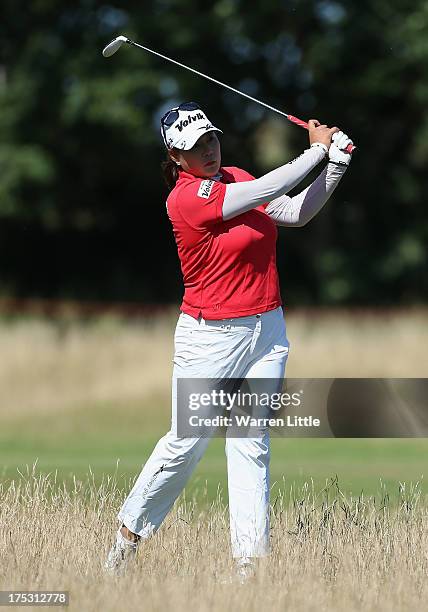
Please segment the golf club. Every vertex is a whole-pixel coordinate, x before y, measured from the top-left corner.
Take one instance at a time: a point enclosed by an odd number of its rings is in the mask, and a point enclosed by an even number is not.
[[[110,57],[117,52],[120,47],[125,43],[135,46],[175,64],[219,85],[267,108],[283,116],[291,122],[308,130],[308,123],[299,119],[294,116],[281,111],[272,106],[234,88],[192,68],[168,57],[140,44],[137,43],[126,37],[121,35],[112,40],[103,50],[103,57]],[[353,153],[356,149],[355,145],[349,145],[345,150],[349,153]]]

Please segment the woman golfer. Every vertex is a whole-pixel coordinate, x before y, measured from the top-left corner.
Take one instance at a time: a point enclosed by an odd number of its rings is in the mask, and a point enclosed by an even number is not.
[[[257,179],[238,167],[221,167],[221,151],[216,128],[197,104],[192,102],[182,104],[166,113],[161,120],[161,134],[168,153],[168,161],[163,163],[164,176],[171,191],[167,200],[167,211],[177,243],[185,289],[179,320],[176,328],[172,392],[172,422],[170,431],[158,442],[119,512],[120,527],[106,563],[107,570],[122,571],[135,552],[138,543],[156,532],[188,480],[210,441],[209,437],[182,437],[177,430],[177,380],[182,379],[267,379],[275,392],[281,389],[289,348],[281,303],[276,262],[277,226],[303,226],[323,207],[345,172],[351,157],[345,150],[352,141],[337,128],[329,128],[315,120],[309,121],[309,146],[299,157]],[[269,433],[267,429],[252,437],[226,437],[226,448],[232,553],[237,562],[238,574],[244,578],[253,573],[255,558],[269,554]],[[327,161],[314,183],[292,198],[285,195],[323,160]]]

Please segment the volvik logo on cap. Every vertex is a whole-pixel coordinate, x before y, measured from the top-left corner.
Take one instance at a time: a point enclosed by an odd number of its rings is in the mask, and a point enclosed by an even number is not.
[[[198,112],[193,116],[189,114],[187,119],[183,120],[183,119],[178,123],[177,123],[173,126],[181,132],[181,131],[194,121],[202,120],[206,119],[205,115],[201,112]]]

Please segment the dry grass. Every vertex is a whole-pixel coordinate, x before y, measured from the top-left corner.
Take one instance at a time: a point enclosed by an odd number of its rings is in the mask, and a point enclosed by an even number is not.
[[[425,349],[428,343],[428,308],[403,310],[350,310],[292,311],[286,318],[288,335],[291,345],[290,357],[287,367],[287,376],[292,377],[377,377],[383,378],[406,377],[427,377],[428,373]]]
[[[97,487],[93,481],[61,487],[52,477],[30,473],[17,480],[0,482],[0,589],[65,589],[71,591],[71,610],[84,612],[141,610],[161,611],[273,610],[314,611],[333,610],[394,610],[425,609],[428,593],[428,500],[422,497],[419,486],[402,486],[399,503],[390,504],[389,497],[346,499],[335,484],[317,493],[310,482],[298,491],[283,487],[272,495],[272,556],[261,564],[257,579],[244,587],[228,581],[232,573],[227,509],[220,496],[212,505],[181,499],[156,536],[140,548],[135,571],[118,581],[105,576],[100,569],[113,535],[116,513],[130,487],[119,488],[114,477]],[[142,402],[155,394],[166,411],[169,404],[175,315],[137,324],[107,318],[87,324],[31,320],[0,324],[0,425],[23,415],[64,414],[78,406],[99,402]],[[286,315],[288,335],[292,345],[287,374],[291,377],[342,376],[427,377],[425,352],[428,341],[428,309],[403,312],[291,312]]]
[[[172,368],[173,337],[176,314],[143,322],[131,323],[111,318],[97,320],[91,324],[68,323],[30,320],[0,325],[0,414],[5,418],[10,414],[60,412],[80,403],[141,401],[155,394],[168,404],[170,393],[170,379]],[[287,332],[292,346],[286,372],[289,377],[427,377],[425,348],[428,344],[428,309],[407,311],[292,311],[286,314]]]
[[[210,507],[198,512],[198,507],[182,498],[156,535],[140,547],[136,565],[128,575],[120,579],[105,576],[102,571],[102,563],[111,541],[115,513],[123,495],[112,478],[98,487],[92,482],[76,482],[72,488],[60,487],[49,477],[38,475],[33,471],[19,480],[0,485],[0,589],[70,590],[71,610],[104,612],[140,610],[213,611],[230,609],[251,611],[288,609],[293,611],[354,610],[400,610],[423,609],[428,595],[428,509],[421,499],[418,485],[401,487],[399,506],[391,507],[386,494],[381,498],[345,499],[336,483],[331,483],[322,491],[315,492],[310,482],[298,491],[282,489],[275,492],[271,510],[272,555],[261,563],[256,579],[243,586],[229,580],[233,574],[230,556],[227,512],[220,495]]]
[[[53,322],[38,320],[31,320],[0,326],[0,344],[2,348],[0,359],[0,410],[6,415],[12,407],[14,413],[44,413],[61,411],[82,403],[88,404],[105,401],[122,403],[141,399],[161,390],[169,395],[170,377],[172,369],[173,325],[169,318],[154,321],[149,325],[136,325],[112,319],[101,319],[85,326],[74,321],[66,326]]]

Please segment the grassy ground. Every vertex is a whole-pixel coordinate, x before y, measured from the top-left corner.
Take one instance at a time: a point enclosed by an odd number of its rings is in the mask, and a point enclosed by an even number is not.
[[[170,409],[170,382],[175,312],[170,316],[138,322],[104,318],[85,325],[69,320],[47,322],[38,320],[0,322],[0,462],[4,478],[12,478],[37,460],[39,470],[58,473],[59,479],[84,478],[90,466],[97,480],[117,469],[118,477],[124,482],[135,476],[160,436],[169,429]],[[424,354],[428,339],[428,310],[399,312],[290,312],[286,317],[291,350],[286,372],[291,377],[328,376],[426,376]],[[272,441],[272,481],[301,484],[312,477],[318,487],[337,475],[345,492],[355,494],[362,489],[369,494],[377,493],[381,479],[395,492],[399,481],[420,481],[424,493],[428,461],[427,440],[277,439]],[[188,486],[191,492],[207,486],[210,498],[216,495],[218,484],[226,488],[226,465],[222,440],[215,439]]]
[[[3,478],[9,480],[18,476],[17,468],[23,472],[37,460],[37,469],[43,472],[57,473],[58,479],[69,481],[75,477],[83,481],[91,469],[98,483],[105,474],[116,473],[119,482],[125,486],[140,470],[160,436],[167,432],[168,418],[165,410],[154,425],[150,409],[139,411],[140,405],[100,403],[55,418],[48,415],[11,419],[1,432],[0,458]],[[272,439],[272,453],[271,470],[272,482],[299,485],[312,480],[320,488],[328,479],[338,477],[342,488],[348,494],[358,495],[362,491],[373,496],[379,491],[381,481],[388,486],[392,499],[396,497],[399,482],[420,482],[422,494],[428,493],[425,479],[428,472],[428,439],[381,439],[286,439]],[[215,497],[218,486],[227,491],[227,470],[223,439],[213,439],[187,488],[191,495],[206,488],[210,501]]]
[[[298,611],[423,609],[427,598],[428,504],[428,439],[273,439],[272,444],[272,556],[261,564],[256,580],[245,587],[230,582],[232,571],[228,534],[226,468],[223,439],[214,439],[184,493],[154,539],[141,546],[134,571],[119,582],[105,577],[100,569],[115,528],[115,515],[131,484],[159,437],[168,430],[170,415],[170,383],[175,313],[168,317],[137,322],[104,319],[84,324],[69,320],[53,322],[30,320],[0,321],[0,589],[69,589],[72,610],[90,612],[140,609],[143,601],[146,610],[206,611],[232,607],[237,610],[290,609]],[[292,348],[287,371],[288,377],[426,377],[425,349],[428,343],[428,310],[390,313],[338,312],[299,312],[287,314],[288,334]]]
[[[156,536],[140,545],[136,561],[126,576],[115,578],[103,574],[102,565],[113,535],[114,513],[124,493],[113,479],[107,480],[98,486],[89,481],[58,489],[50,479],[35,473],[9,485],[0,485],[0,590],[67,590],[70,595],[70,610],[90,612],[125,612],[138,609],[155,611],[204,612],[228,609],[247,611],[288,609],[307,612],[376,610],[380,611],[424,609],[428,592],[427,574],[428,570],[428,513],[426,504],[421,504],[418,487],[401,491],[399,504],[392,507],[386,496],[376,501],[369,498],[350,499],[334,484],[322,490],[307,486],[297,490],[286,487],[280,490],[271,509],[271,556],[260,561],[256,577],[244,585],[237,583],[229,553],[227,513],[223,500],[218,496],[209,506],[182,499],[166,519]]]

